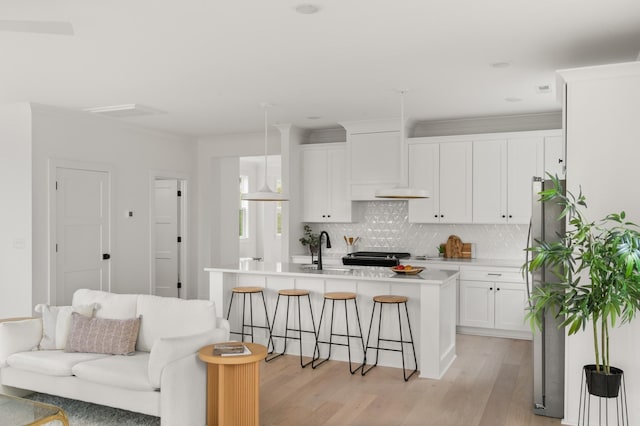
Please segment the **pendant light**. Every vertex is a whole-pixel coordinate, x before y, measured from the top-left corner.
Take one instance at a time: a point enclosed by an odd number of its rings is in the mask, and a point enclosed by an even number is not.
[[[375,190],[375,198],[400,199],[414,199],[429,198],[431,194],[427,190],[415,188],[410,188],[408,185],[408,170],[404,173],[403,180],[405,180],[395,187]],[[404,98],[405,90],[399,90],[400,98],[400,145],[402,150],[403,148],[405,137],[404,103]]]
[[[272,191],[269,186],[267,180],[268,158],[267,152],[268,144],[268,109],[272,105],[263,102],[262,106],[264,110],[264,128],[265,126],[264,135],[264,183],[260,191],[247,193],[242,195],[241,199],[251,201],[288,201],[288,197],[286,195]]]

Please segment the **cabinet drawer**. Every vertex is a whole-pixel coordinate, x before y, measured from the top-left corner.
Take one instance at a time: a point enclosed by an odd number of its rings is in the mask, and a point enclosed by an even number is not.
[[[460,280],[486,281],[489,282],[501,282],[524,283],[524,279],[520,271],[512,269],[507,270],[493,269],[472,269],[472,270],[461,268],[460,275]]]

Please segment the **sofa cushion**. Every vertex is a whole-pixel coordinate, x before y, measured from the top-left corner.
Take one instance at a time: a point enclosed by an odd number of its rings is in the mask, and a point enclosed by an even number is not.
[[[12,321],[0,322],[0,368],[7,366],[7,359],[11,354],[19,352],[28,351],[36,348],[42,334],[42,322],[40,318],[35,318],[16,321]]]
[[[135,350],[135,346],[138,335],[140,318],[124,319],[93,318],[85,317],[77,313],[73,313],[66,352],[81,352],[98,353],[118,355],[125,355],[132,354]]]
[[[73,367],[72,371],[78,378],[95,383],[134,390],[141,390],[143,391],[154,390],[148,378],[148,369],[149,353],[137,352],[133,355],[129,356],[119,356],[115,355],[104,358],[77,364]]]
[[[90,317],[93,315],[95,304],[71,306],[54,306],[43,304],[39,304],[35,306],[35,311],[42,314],[42,325],[43,329],[42,338],[39,348],[43,350],[58,349],[64,349],[67,341],[71,322],[71,316],[74,311],[82,315]]]
[[[44,351],[34,351],[17,353],[10,355],[7,359],[8,365],[14,368],[52,376],[68,376],[72,375],[72,367],[79,363],[98,359],[108,357],[108,355],[83,353],[67,353],[61,350],[48,350]]]
[[[84,289],[75,290],[72,301],[74,305],[84,305],[93,303],[97,303],[96,310],[94,316],[98,318],[123,319],[127,319],[137,317],[136,308],[137,310],[137,301],[138,295],[132,294],[118,294],[101,291]]]
[[[191,335],[211,330],[216,327],[216,312],[214,302],[205,300],[187,300],[171,297],[163,297],[148,295],[139,295],[137,313],[142,316],[138,340],[136,348],[140,351],[150,352],[156,340],[161,338]]]

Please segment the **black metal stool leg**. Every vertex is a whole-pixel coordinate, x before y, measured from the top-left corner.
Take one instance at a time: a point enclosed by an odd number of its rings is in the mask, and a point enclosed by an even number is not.
[[[321,364],[315,364],[315,361],[319,360],[320,358],[319,342],[318,339],[324,314],[326,302],[326,299],[324,299],[321,311],[321,315],[319,320],[319,324],[316,333],[316,340],[313,359],[312,360],[312,368],[314,369]]]
[[[275,326],[279,304],[280,298],[280,294],[278,294],[276,305],[273,317],[271,324],[270,336],[272,337],[273,335],[273,329]],[[273,356],[265,358],[265,362],[268,362],[281,356],[284,355],[284,350],[282,353],[278,353]],[[272,339],[272,348],[271,352],[267,353],[270,355],[275,353],[275,344]]]
[[[368,368],[370,369],[365,369],[366,365],[368,351],[372,327],[373,325],[373,320],[375,313],[375,309],[377,304],[378,303],[374,302],[370,322],[366,344],[364,352],[363,363],[364,364],[361,373],[364,376],[372,367]]]
[[[417,357],[416,355],[414,341],[412,336],[412,332],[408,311],[407,303],[405,302],[404,304],[406,317],[407,319],[407,323],[409,331],[409,336],[411,344],[414,360],[414,364],[415,368],[411,374],[407,377],[405,377],[405,381],[408,381],[410,377],[418,371],[417,366]],[[403,340],[402,334],[402,330],[401,333],[401,340]]]
[[[332,346],[333,328],[335,305],[335,301],[331,300],[332,304],[331,311],[330,329],[329,338],[329,350],[327,358],[324,359],[318,363],[314,362],[320,359],[319,341],[316,337],[316,343],[317,355],[312,361],[312,368],[314,369],[328,361],[330,358]],[[325,309],[326,299],[324,299],[322,311],[318,328],[318,333],[319,335]]]
[[[265,319],[267,327],[266,328],[269,334],[268,338],[267,347],[268,348],[270,344],[273,352],[275,348],[274,343],[272,338],[271,327],[268,316],[268,314],[265,297],[264,296],[264,291],[260,292],[262,298],[265,315]]]
[[[363,376],[372,369],[377,366],[378,361],[379,347],[379,342],[381,326],[382,304],[375,301],[374,302],[368,335],[367,341],[366,352],[370,348],[375,350],[375,362],[367,369],[365,369],[366,365],[363,368],[361,372]],[[373,327],[373,321],[377,305],[379,308],[378,331],[377,333],[376,346],[374,347],[369,346],[371,330]],[[366,363],[366,357],[365,360]]]
[[[226,319],[229,320],[231,308],[232,306],[235,293],[236,292],[232,292],[228,310],[227,314]]]
[[[309,306],[309,310],[312,324],[314,339],[316,339],[317,331],[316,333],[315,322],[313,317],[313,313],[311,303],[310,296],[308,293],[307,296]],[[302,354],[303,350],[302,349],[302,331],[300,331],[300,359],[301,367],[304,368],[313,362],[313,356],[311,357],[312,359],[306,363],[303,363]],[[299,295],[297,299],[298,303],[299,323],[301,330],[301,316],[300,312],[301,306],[300,308],[301,300]]]

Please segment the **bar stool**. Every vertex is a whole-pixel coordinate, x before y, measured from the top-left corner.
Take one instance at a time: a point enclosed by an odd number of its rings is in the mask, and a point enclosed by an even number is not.
[[[279,291],[275,310],[271,324],[271,337],[284,338],[284,347],[281,353],[277,353],[270,357],[266,358],[266,362],[272,361],[286,353],[287,344],[289,339],[299,340],[300,362],[301,367],[304,368],[313,361],[313,355],[311,360],[306,363],[303,363],[302,337],[303,333],[312,333],[315,341],[317,333],[315,325],[310,297],[310,291],[301,289],[285,289]],[[285,331],[284,335],[278,335],[272,334],[276,324],[278,308],[281,296],[287,297],[286,308],[286,312]],[[301,298],[306,296],[308,301],[309,311],[313,329],[311,330],[302,330],[301,302]],[[297,302],[298,328],[291,328],[289,324],[290,301],[293,297]],[[297,332],[297,336],[290,336],[288,331]],[[275,345],[274,350],[275,353]]]
[[[364,356],[364,365],[366,361],[368,349],[375,349],[375,363],[366,370],[366,365],[362,368],[361,372],[363,376],[377,365],[379,350],[401,352],[403,369],[403,375],[405,382],[417,372],[417,361],[407,306],[408,297],[403,296],[385,295],[373,296],[374,303]],[[381,338],[380,335],[382,320],[382,306],[394,304],[397,306],[400,340],[388,339]],[[404,351],[404,345],[410,343],[413,353],[415,369],[407,377],[406,373]],[[379,306],[378,330],[376,346],[369,346],[371,333],[374,323],[375,308]],[[400,310],[400,304],[404,305],[407,323],[409,330],[409,340],[404,340]],[[391,342],[400,343],[400,349],[380,347],[380,341],[387,342]]]
[[[331,355],[331,350],[333,345],[344,346],[348,347],[349,371],[353,374],[363,367],[364,362],[354,369],[352,368],[351,351],[351,347],[350,342],[351,338],[356,338],[360,339],[363,351],[364,353],[364,342],[362,334],[362,330],[357,305],[356,294],[351,292],[329,292],[324,294],[324,300],[320,319],[318,327],[318,331],[316,341],[316,348],[314,352],[314,357],[312,361],[312,368],[316,368],[330,359]],[[344,301],[344,306],[346,329],[346,334],[333,333],[335,306],[335,301]],[[330,326],[329,341],[323,341],[319,340],[320,331],[324,315],[325,307],[327,300],[331,301],[331,319]],[[357,319],[359,335],[350,334],[349,329],[349,321],[347,305],[347,300],[352,300],[355,308],[355,314]],[[326,359],[316,363],[320,358],[320,354],[319,343],[329,344],[329,351]],[[332,341],[334,336],[345,337],[347,343],[337,343]]]
[[[269,333],[268,344],[273,349],[273,341],[271,337],[271,329],[268,317],[266,303],[264,296],[263,288],[259,287],[247,287],[233,287],[227,315],[227,320],[229,320],[231,310],[235,294],[240,294],[243,296],[242,315],[242,327],[240,331],[230,331],[231,334],[240,334],[243,343],[245,340],[245,336],[251,336],[251,342],[254,342],[254,336],[253,332],[254,328],[260,328],[267,329]],[[253,295],[257,295],[261,295],[264,308],[266,326],[262,325],[255,325],[253,321],[253,302],[252,304]],[[249,303],[250,307],[249,311],[250,319],[249,324],[245,323],[246,315],[246,303],[247,295],[249,295]],[[245,332],[248,326],[249,332]]]

